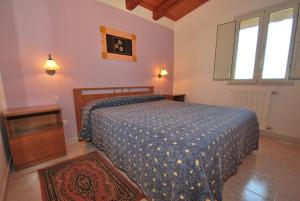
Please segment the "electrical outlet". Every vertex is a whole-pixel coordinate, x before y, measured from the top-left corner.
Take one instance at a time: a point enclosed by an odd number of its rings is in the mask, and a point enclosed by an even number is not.
[[[68,124],[68,120],[63,120],[63,126],[67,126]]]
[[[55,103],[57,104],[59,99],[57,96],[54,96]]]

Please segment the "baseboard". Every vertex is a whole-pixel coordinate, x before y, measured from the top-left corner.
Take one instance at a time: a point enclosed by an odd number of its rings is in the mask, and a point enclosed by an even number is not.
[[[260,133],[261,135],[275,138],[285,141],[292,143],[295,143],[300,144],[300,138],[293,137],[280,134],[269,131],[261,130]]]
[[[9,182],[9,177],[12,165],[11,162],[12,162],[12,158],[10,157],[8,164],[8,165],[5,176],[4,180],[4,184],[3,189],[1,189],[0,199],[1,201],[5,201],[6,199],[7,193]]]

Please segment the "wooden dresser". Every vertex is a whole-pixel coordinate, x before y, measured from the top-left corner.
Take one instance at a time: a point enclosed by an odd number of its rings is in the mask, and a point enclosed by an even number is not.
[[[4,122],[9,141],[14,166],[17,170],[31,166],[66,154],[66,149],[63,126],[62,122],[61,109],[55,105],[49,105],[45,106],[32,107],[20,108],[14,108],[3,111]]]
[[[185,102],[185,94],[164,94],[163,97],[164,95],[166,99],[171,100],[182,102]]]

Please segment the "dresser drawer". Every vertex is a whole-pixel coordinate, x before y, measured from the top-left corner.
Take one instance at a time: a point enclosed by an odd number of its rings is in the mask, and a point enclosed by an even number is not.
[[[62,141],[64,142],[64,134],[63,129],[54,129],[56,130],[49,131],[42,133],[34,134],[21,137],[10,140],[11,149],[12,153],[19,152],[27,151],[29,149],[35,149],[35,148],[49,144],[51,144],[55,142]]]
[[[14,165],[18,168],[18,166],[23,166],[32,164],[43,161],[59,154],[64,155],[66,152],[65,142],[63,141],[59,141],[55,142],[46,144],[48,145],[43,145],[21,151],[15,152],[12,153]]]

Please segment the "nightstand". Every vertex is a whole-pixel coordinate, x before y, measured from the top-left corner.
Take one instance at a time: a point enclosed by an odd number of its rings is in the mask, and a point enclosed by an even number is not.
[[[164,94],[163,97],[164,95],[166,99],[175,101],[184,102],[185,100],[185,94]]]
[[[31,166],[66,154],[66,149],[63,126],[62,122],[61,109],[55,105],[50,105],[46,106],[31,107],[19,108],[14,108],[3,111],[4,122],[8,138],[14,166],[17,170]]]

